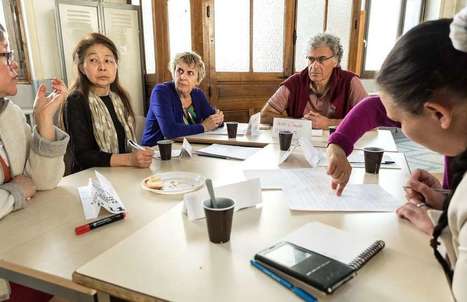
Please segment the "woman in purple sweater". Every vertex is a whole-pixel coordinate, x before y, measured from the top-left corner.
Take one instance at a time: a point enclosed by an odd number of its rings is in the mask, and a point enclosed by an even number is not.
[[[346,157],[352,152],[355,142],[366,132],[377,127],[395,127],[400,128],[401,124],[388,118],[384,107],[379,96],[370,96],[362,101],[353,108],[330,137],[327,152],[329,160],[328,173],[332,178],[332,187],[340,196],[348,181],[352,168]],[[416,205],[426,205],[423,201],[432,205],[433,207],[438,208],[442,205],[445,199],[445,195],[441,193],[433,191],[432,188],[441,188],[441,184],[435,177],[425,170],[417,169],[412,174],[406,185],[412,188],[406,191],[406,196],[408,202],[397,210],[399,216],[410,221],[418,228],[427,234],[431,234],[433,230],[433,225],[426,213],[427,209]],[[445,165],[443,183],[442,188],[449,188],[449,179],[448,168],[449,157],[445,157]]]
[[[184,52],[176,55],[169,67],[172,73],[173,81],[162,83],[155,86],[151,95],[151,101],[145,124],[142,140],[142,144],[146,146],[152,146],[156,144],[159,139],[187,136],[213,130],[223,123],[224,116],[222,112],[214,110],[209,104],[202,90],[196,87],[203,79],[205,75],[205,66],[199,55],[193,52]]]

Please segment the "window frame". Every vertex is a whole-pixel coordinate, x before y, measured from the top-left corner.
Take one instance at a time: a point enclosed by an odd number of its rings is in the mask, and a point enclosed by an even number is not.
[[[371,4],[372,0],[366,0],[365,5],[365,16],[364,21],[365,25],[364,27],[362,56],[361,63],[359,67],[361,71],[361,78],[366,79],[375,79],[378,70],[369,70],[365,69],[366,58],[367,54],[368,44],[368,36],[370,23],[371,9]],[[401,0],[401,5],[400,9],[396,40],[403,34],[403,32],[405,21],[407,4],[407,0]],[[425,13],[426,5],[426,0],[421,0],[421,3],[419,15],[419,23],[423,22]]]
[[[21,0],[6,0],[1,2],[4,10],[5,20],[10,44],[10,48],[15,52],[15,60],[18,64],[19,71],[18,74],[18,84],[31,84],[31,71],[25,31],[25,27],[21,5]]]

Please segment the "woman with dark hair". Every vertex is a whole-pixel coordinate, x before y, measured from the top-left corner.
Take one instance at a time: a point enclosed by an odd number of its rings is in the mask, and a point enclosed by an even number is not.
[[[67,134],[53,125],[53,117],[66,97],[67,89],[61,80],[52,80],[53,94],[46,96],[46,87],[42,84],[38,90],[34,104],[33,113],[36,126],[32,130],[26,122],[23,111],[11,101],[5,97],[17,95],[17,70],[18,66],[10,49],[5,28],[0,24],[0,219],[14,211],[22,209],[35,194],[37,190],[46,190],[54,188],[62,178],[64,170],[63,158],[69,138]],[[0,301],[7,299],[11,301],[49,301],[53,296],[13,283],[9,283],[0,278]]]
[[[72,92],[66,101],[63,112],[63,123],[71,138],[69,151],[71,159],[71,174],[94,166],[129,166],[143,168],[149,167],[152,161],[153,150],[149,149],[131,151],[127,143],[129,139],[135,140],[135,118],[128,95],[119,83],[118,76],[118,52],[116,46],[110,39],[99,33],[91,33],[84,37],[77,45],[73,53],[73,57],[78,76],[71,88]]]
[[[460,27],[464,32],[462,46],[455,44],[457,50],[449,38],[449,31],[452,20],[445,19],[419,24],[400,38],[385,60],[376,81],[381,89],[381,99],[389,118],[401,123],[401,129],[409,138],[439,153],[454,157],[451,165],[452,177],[452,192],[439,210],[442,210],[433,232],[431,243],[436,257],[442,266],[452,284],[452,291],[456,301],[467,301],[467,225],[467,178],[466,174],[467,166],[467,49],[467,22]],[[442,241],[447,253],[448,261],[438,252],[439,238]],[[463,13],[467,13],[466,8]]]
[[[328,173],[332,178],[332,188],[336,190],[337,195],[341,195],[349,179],[352,169],[346,157],[352,152],[355,143],[365,132],[377,127],[401,127],[400,123],[392,120],[388,116],[379,96],[372,96],[365,99],[352,109],[333,134],[329,138],[327,151],[329,164]],[[398,215],[414,224],[417,228],[430,235],[432,234],[434,226],[427,214],[428,209],[425,205],[441,208],[446,198],[445,194],[434,191],[439,188],[449,189],[452,183],[450,167],[451,157],[446,155],[444,165],[444,174],[442,183],[427,171],[420,169],[414,170],[406,185],[410,187],[406,192],[407,203],[400,207],[397,211]],[[461,51],[467,51],[467,8],[456,15],[451,25],[450,38],[455,48]]]

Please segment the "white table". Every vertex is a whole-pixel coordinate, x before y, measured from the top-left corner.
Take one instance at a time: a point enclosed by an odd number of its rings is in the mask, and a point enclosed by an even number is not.
[[[231,239],[229,243],[218,245],[209,242],[204,219],[191,223],[181,211],[181,204],[173,208],[137,232],[76,270],[72,279],[81,284],[123,298],[138,301],[155,301],[159,299],[178,301],[300,301],[297,297],[248,264],[255,253],[273,244],[295,229],[310,221],[319,221],[356,234],[365,235],[385,240],[387,247],[359,272],[356,278],[347,283],[332,296],[320,297],[320,301],[449,301],[450,291],[442,270],[432,255],[428,237],[406,222],[402,221],[393,213],[318,213],[289,211],[282,191],[263,191],[263,206],[235,212]],[[401,170],[389,169],[380,170],[380,175],[371,175],[364,173],[363,169],[354,169],[350,183],[378,183],[402,200],[402,185],[408,172],[405,165]],[[277,150],[269,146],[242,164],[244,168],[260,168],[268,166]],[[285,165],[289,168],[301,165],[300,155],[296,154],[298,158]]]

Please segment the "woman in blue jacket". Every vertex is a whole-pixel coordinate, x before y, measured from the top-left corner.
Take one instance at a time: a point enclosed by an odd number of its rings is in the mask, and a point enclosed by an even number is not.
[[[222,112],[214,110],[209,104],[202,90],[195,87],[201,82],[205,75],[205,66],[200,56],[193,52],[184,52],[176,55],[169,65],[173,77],[173,81],[162,83],[155,86],[152,92],[150,106],[145,123],[145,127],[142,139],[142,144],[148,146],[152,146],[156,144],[159,139],[187,136],[213,130],[223,123],[224,117]]]

